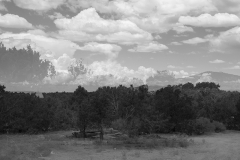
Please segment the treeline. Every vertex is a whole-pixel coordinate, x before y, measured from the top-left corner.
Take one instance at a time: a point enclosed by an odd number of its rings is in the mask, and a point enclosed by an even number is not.
[[[83,137],[87,137],[86,130],[95,128],[101,132],[100,137],[103,138],[103,128],[110,127],[120,130],[130,136],[137,136],[141,134],[160,133],[169,133],[176,132],[185,133],[190,135],[195,134],[203,134],[207,132],[220,132],[227,129],[240,130],[240,93],[220,90],[218,85],[214,83],[203,82],[195,85],[189,83],[182,85],[167,86],[154,92],[150,92],[147,85],[136,87],[131,86],[127,87],[121,85],[117,87],[100,87],[96,92],[87,92],[83,87],[79,86],[74,93],[44,93],[44,98],[40,98],[33,94],[17,93],[6,92],[5,87],[0,85],[0,133],[10,132],[17,133],[36,133],[50,130],[79,129]]]

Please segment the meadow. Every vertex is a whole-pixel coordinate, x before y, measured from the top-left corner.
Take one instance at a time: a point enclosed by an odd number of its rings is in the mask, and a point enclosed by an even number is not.
[[[171,140],[168,144],[165,143],[158,146],[153,146],[150,144],[144,143],[142,147],[138,147],[134,144],[130,147],[123,144],[119,145],[113,145],[112,141],[109,141],[108,135],[106,134],[102,143],[98,144],[98,139],[89,139],[75,138],[71,137],[72,131],[60,131],[56,132],[52,132],[36,135],[19,135],[21,134],[9,135],[5,134],[0,136],[0,159],[3,160],[73,160],[240,160],[240,132],[236,131],[227,131],[220,133],[214,133],[198,136],[187,136],[183,138],[182,136],[170,134],[158,134],[159,139],[165,139],[167,138]],[[187,139],[187,145],[175,145],[172,140],[176,142],[180,139]],[[149,138],[151,143],[151,139],[155,141],[155,138]]]

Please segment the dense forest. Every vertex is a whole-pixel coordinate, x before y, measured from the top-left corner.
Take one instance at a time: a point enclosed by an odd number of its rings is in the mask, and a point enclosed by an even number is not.
[[[240,130],[240,93],[220,90],[218,85],[214,83],[204,82],[194,85],[190,83],[180,85],[168,86],[153,92],[149,92],[147,84],[139,87],[127,87],[122,85],[115,87],[100,87],[96,92],[89,92],[80,86],[72,93],[43,93],[44,98],[40,98],[34,94],[22,93],[14,93],[5,91],[5,87],[0,84],[0,133],[36,133],[55,130],[78,129],[82,132],[82,136],[86,136],[85,132],[89,129],[98,129],[103,136],[103,128],[110,127],[117,129],[127,134],[131,137],[143,134],[158,133],[173,133],[171,132],[185,133],[189,135],[196,134],[203,134],[207,132],[220,132],[227,129]]]

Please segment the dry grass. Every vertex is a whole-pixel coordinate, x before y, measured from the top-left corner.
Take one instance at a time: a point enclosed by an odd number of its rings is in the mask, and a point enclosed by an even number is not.
[[[134,147],[123,147],[113,148],[112,146],[100,144],[100,145],[93,144],[93,140],[71,139],[64,136],[72,134],[69,132],[58,132],[41,135],[0,135],[0,160],[39,160],[43,159],[50,160],[164,160],[168,159],[175,160],[240,160],[240,132],[227,131],[226,133],[220,133],[209,135],[184,138],[166,135],[159,135],[164,138],[157,138],[155,139],[149,138],[133,140],[129,139],[125,141]],[[165,139],[165,143],[161,143],[162,147],[155,141]],[[144,147],[136,148],[136,142],[140,143]],[[184,147],[187,140],[188,147]]]

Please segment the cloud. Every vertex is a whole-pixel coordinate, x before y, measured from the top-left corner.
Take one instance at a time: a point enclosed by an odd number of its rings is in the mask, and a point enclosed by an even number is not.
[[[101,18],[94,8],[90,8],[80,12],[79,14],[74,17],[70,19],[67,18],[57,19],[54,22],[60,30],[59,34],[63,37],[69,39],[77,41],[85,41],[89,40],[101,41],[105,41],[113,43],[128,44],[136,44],[153,40],[153,38],[151,34],[141,29],[134,23],[128,20],[108,20]]]
[[[195,82],[197,83],[201,82],[199,83],[204,82],[213,82],[213,80],[211,76],[211,73],[203,73],[200,78]]]
[[[147,44],[141,44],[136,47],[132,49],[130,49],[127,51],[134,52],[161,52],[163,50],[167,50],[168,48],[168,47],[162,44],[160,44],[157,42],[151,42]]]
[[[188,66],[186,67],[191,69],[192,68],[196,68],[193,66]]]
[[[63,72],[67,73],[68,72],[67,69],[70,65],[74,63],[76,60],[75,58],[71,58],[70,56],[65,53],[64,54],[56,59],[54,59],[52,60],[53,64],[55,67],[55,69],[59,72]]]
[[[210,61],[208,62],[211,63],[217,64],[224,63],[225,63],[225,61],[217,59],[216,60]]]
[[[53,20],[56,19],[61,19],[66,17],[61,14],[62,13],[56,12],[52,13],[54,14],[48,16],[49,18]]]
[[[172,42],[169,44],[174,45],[182,45],[182,43],[176,42]]]
[[[76,80],[71,83],[76,84],[83,84],[81,83],[88,84],[94,82],[106,85],[120,85],[118,84],[128,85],[134,83],[140,83],[144,84],[149,77],[157,73],[154,69],[150,68],[146,68],[142,66],[140,66],[137,70],[133,70],[123,66],[117,62],[115,61],[111,61],[107,60],[109,61],[96,61],[89,65],[88,68],[89,70],[86,75],[79,75]]]
[[[240,33],[240,27],[235,27],[233,28],[228,30],[224,32],[221,32],[219,36],[215,37],[210,40],[210,43],[212,47],[212,49],[217,50],[224,51],[228,51],[228,49],[235,49],[239,50],[240,48],[240,39],[239,41]]]
[[[39,29],[34,29],[36,30],[28,30],[27,32],[31,34],[44,36],[48,36],[47,35],[43,30]]]
[[[21,48],[26,48],[26,46],[30,44],[34,50],[38,51],[43,59],[47,59],[51,61],[58,60],[58,58],[64,56],[62,55],[66,54],[70,57],[74,57],[73,56],[76,50],[80,49],[79,45],[76,44],[70,41],[66,40],[57,39],[35,34],[29,33],[21,33],[17,34],[11,33],[4,33],[0,35],[0,37],[1,41],[7,46],[11,48],[14,46],[18,46],[19,50]],[[62,66],[61,70],[67,70],[66,65]]]
[[[168,65],[167,68],[172,69],[180,68],[182,67],[172,65]]]
[[[10,2],[10,0],[0,0],[0,10],[3,11],[8,11],[4,3],[5,2]]]
[[[33,25],[29,23],[26,19],[23,18],[18,16],[18,15],[9,14],[1,15],[0,13],[0,27],[9,28],[26,28],[28,29],[33,28]]]
[[[228,68],[225,69],[229,69],[236,70],[240,69],[240,65],[236,65]]]
[[[173,30],[175,31],[179,34],[186,32],[194,32],[193,28],[186,26],[181,25],[173,27],[172,31]]]
[[[66,0],[13,0],[13,1],[16,5],[17,6],[21,8],[26,9],[38,11],[46,11],[51,9],[55,9],[58,8],[58,7],[66,2]]]
[[[140,28],[150,33],[163,33],[168,31],[172,29],[176,24],[180,15],[185,15],[189,13],[193,13],[196,14],[217,11],[216,7],[212,3],[211,1],[207,0],[201,0],[201,2],[197,0],[151,0],[151,4],[146,0],[131,0],[127,1],[123,0],[114,0],[116,1],[108,0],[69,0],[68,6],[71,10],[76,11],[80,9],[87,9],[92,7],[96,9],[96,11],[106,15],[107,14],[113,16],[113,19],[123,19],[128,20],[136,24]]]
[[[182,78],[190,76],[189,75],[189,73],[183,70],[179,70],[181,71],[169,71],[174,74],[176,78]]]
[[[159,40],[163,38],[158,35],[157,34],[154,38],[155,40]]]
[[[86,44],[82,47],[80,47],[80,50],[84,50],[93,52],[97,54],[101,53],[107,55],[109,59],[113,59],[117,58],[118,54],[122,49],[120,46],[113,44],[104,44],[93,42],[91,42]]]
[[[233,14],[225,13],[218,13],[213,16],[207,13],[205,14],[203,14],[197,17],[185,16],[181,16],[179,19],[179,23],[181,23],[185,25],[195,26],[200,27],[229,27],[236,26],[240,25],[240,21],[239,17]]]
[[[193,44],[196,45],[194,44],[204,43],[208,41],[209,40],[198,37],[196,37],[194,38],[182,41],[183,43],[188,44]]]

